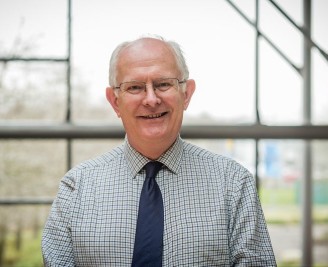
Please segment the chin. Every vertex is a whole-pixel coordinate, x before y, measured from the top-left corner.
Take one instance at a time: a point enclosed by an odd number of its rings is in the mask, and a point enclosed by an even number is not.
[[[159,141],[168,137],[169,135],[169,133],[165,131],[152,130],[150,131],[145,131],[140,135],[146,140],[157,140]]]

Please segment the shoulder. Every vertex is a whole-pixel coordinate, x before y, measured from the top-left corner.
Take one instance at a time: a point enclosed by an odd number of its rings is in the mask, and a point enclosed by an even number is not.
[[[211,172],[214,176],[218,176],[223,177],[227,180],[238,182],[242,182],[246,180],[254,180],[252,175],[248,169],[234,159],[212,152],[207,149],[198,146],[185,141],[184,141],[183,145],[184,155],[184,159],[185,163],[189,165],[193,168],[193,166],[199,166],[204,170],[205,168]]]
[[[81,163],[73,168],[72,171],[77,171],[85,169],[89,169],[100,168],[107,166],[114,163],[115,161],[120,160],[123,155],[123,145],[120,145],[112,150],[94,158],[87,160]]]
[[[111,164],[120,159],[123,155],[123,145],[120,145],[112,150],[94,158],[87,160],[77,165],[71,169],[68,173],[72,173],[81,171],[85,171],[100,168],[106,167]]]
[[[213,152],[207,149],[203,148],[200,147],[191,143],[184,141],[183,144],[184,156],[190,158],[188,159],[199,160],[204,162],[215,163],[219,163],[223,166],[237,169],[246,170],[248,170],[235,160],[231,158]]]
[[[68,171],[63,178],[63,182],[67,183],[74,187],[77,182],[82,179],[91,179],[89,178],[100,176],[109,171],[114,169],[114,166],[118,166],[124,157],[123,149],[123,145],[121,145],[108,152],[94,158],[85,161],[77,165]]]

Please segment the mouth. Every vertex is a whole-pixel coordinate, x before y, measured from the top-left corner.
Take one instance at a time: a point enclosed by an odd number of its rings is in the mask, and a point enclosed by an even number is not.
[[[141,116],[142,118],[147,119],[155,119],[160,118],[166,115],[168,112],[162,112],[164,113],[150,114],[145,116]]]

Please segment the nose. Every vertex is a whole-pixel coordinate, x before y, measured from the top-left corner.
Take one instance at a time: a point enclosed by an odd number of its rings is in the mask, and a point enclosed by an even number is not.
[[[152,84],[146,86],[146,95],[145,95],[143,100],[143,104],[147,106],[155,107],[156,105],[161,103],[161,100],[156,93],[154,88]]]

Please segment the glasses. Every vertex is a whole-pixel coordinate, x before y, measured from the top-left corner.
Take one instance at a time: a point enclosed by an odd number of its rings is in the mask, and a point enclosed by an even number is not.
[[[165,92],[172,88],[178,88],[180,84],[182,84],[186,82],[186,80],[180,80],[176,78],[164,78],[160,79],[152,80],[152,84],[154,91]],[[129,82],[124,82],[119,85],[119,86],[113,88],[121,90],[122,92],[126,92],[135,95],[139,94],[146,91],[147,86],[147,82],[131,81]]]

